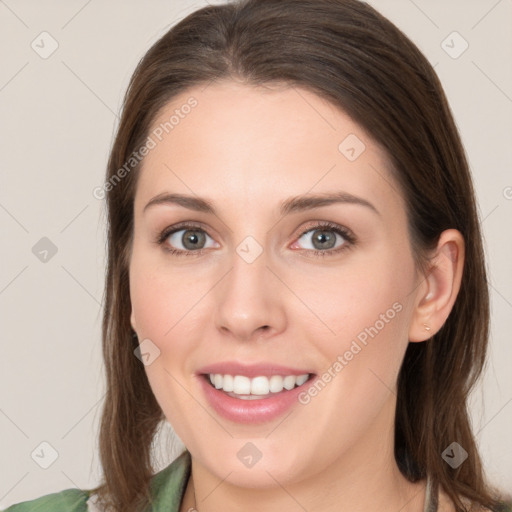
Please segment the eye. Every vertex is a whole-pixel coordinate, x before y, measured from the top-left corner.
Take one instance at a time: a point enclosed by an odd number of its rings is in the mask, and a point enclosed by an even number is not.
[[[343,250],[347,249],[355,243],[355,238],[348,229],[329,222],[325,222],[313,226],[303,233],[292,246],[292,248],[300,248],[311,251],[312,250],[314,254],[323,256],[329,254],[336,254]],[[303,247],[296,247],[302,239]]]
[[[178,227],[174,227],[163,231],[159,236],[157,242],[162,245],[168,251],[173,254],[180,255],[186,255],[202,253],[205,248],[218,247],[218,244],[200,227],[192,225],[183,225]]]
[[[322,222],[314,225],[303,232],[290,248],[297,249],[302,249],[317,256],[334,255],[355,245],[356,240],[351,231],[346,228],[330,222]],[[207,249],[221,246],[211,238],[202,227],[191,224],[183,224],[165,229],[158,236],[156,242],[168,252],[177,256],[196,256],[204,253]],[[298,245],[301,240],[305,247]]]

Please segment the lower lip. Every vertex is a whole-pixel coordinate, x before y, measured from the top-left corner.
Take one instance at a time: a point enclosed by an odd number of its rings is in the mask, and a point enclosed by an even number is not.
[[[210,384],[202,374],[199,379],[204,392],[207,399],[212,408],[221,416],[234,422],[248,424],[267,422],[277,418],[283,414],[295,404],[298,404],[298,395],[303,391],[305,387],[311,385],[312,377],[302,385],[269,397],[265,398],[250,400],[246,400],[234,398],[228,395],[223,391],[217,389]]]

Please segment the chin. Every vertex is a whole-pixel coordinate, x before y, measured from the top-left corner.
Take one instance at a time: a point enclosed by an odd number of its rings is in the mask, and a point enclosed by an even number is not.
[[[297,459],[297,450],[293,447],[280,444],[281,450],[268,439],[260,438],[250,439],[231,439],[228,446],[217,445],[217,449],[213,450],[209,447],[205,447],[204,457],[201,453],[197,454],[202,465],[207,466],[208,471],[215,475],[221,480],[226,479],[230,484],[242,487],[264,489],[275,488],[277,480],[282,485],[300,481],[304,478],[304,467],[311,467],[303,461]]]

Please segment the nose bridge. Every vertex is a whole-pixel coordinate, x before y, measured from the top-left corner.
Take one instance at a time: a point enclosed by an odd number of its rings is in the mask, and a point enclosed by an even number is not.
[[[271,262],[267,251],[262,245],[252,237],[246,237],[233,251],[231,259],[231,268],[219,286],[216,298],[216,321],[218,329],[231,332],[233,336],[241,340],[247,340],[259,334],[264,330],[267,334],[274,333],[283,329],[285,322],[285,317],[283,305],[280,301],[281,296],[274,276],[266,266]]]

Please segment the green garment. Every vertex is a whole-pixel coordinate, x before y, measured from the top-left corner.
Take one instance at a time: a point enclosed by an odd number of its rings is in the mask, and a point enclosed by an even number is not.
[[[151,494],[153,498],[153,504],[151,508],[152,512],[179,512],[179,510],[185,489],[190,475],[191,461],[189,452],[185,451],[168,466],[153,476],[151,482]],[[89,491],[77,489],[67,489],[62,491],[37,498],[37,499],[16,504],[9,507],[3,512],[88,512]],[[90,510],[98,510],[92,506]]]
[[[151,482],[151,494],[154,502],[150,508],[151,512],[179,512],[180,507],[190,474],[191,466],[190,452],[185,451],[168,466],[153,476]],[[93,506],[89,509],[87,502],[89,498],[88,491],[77,489],[66,489],[66,490],[41,497],[37,499],[15,504],[2,512],[90,512],[99,510]],[[427,478],[427,495],[424,512],[437,512],[437,500]],[[496,512],[512,512],[512,502],[503,503]]]

